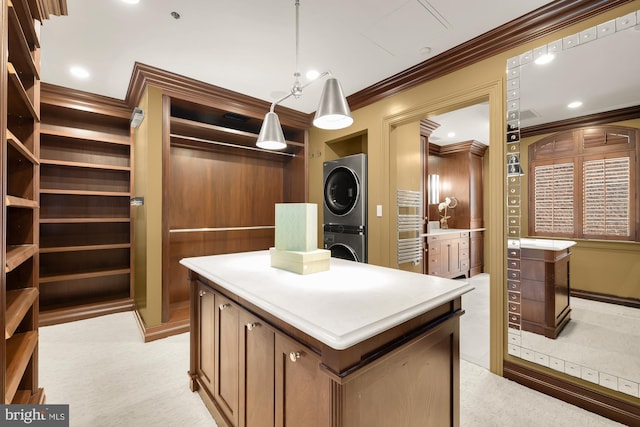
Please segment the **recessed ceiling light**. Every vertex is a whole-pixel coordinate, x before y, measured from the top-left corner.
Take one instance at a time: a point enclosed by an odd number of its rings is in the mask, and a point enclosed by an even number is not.
[[[124,3],[129,4],[138,4],[140,0],[120,0]]]
[[[422,55],[429,55],[431,53],[432,49],[430,47],[426,47],[426,46],[419,49],[419,53]]]
[[[320,74],[317,70],[309,70],[306,74],[307,79],[310,80],[314,80],[318,78]]]
[[[455,132],[450,132],[446,135],[450,138],[456,137],[454,136],[456,135]]]
[[[89,71],[85,68],[80,66],[71,66],[69,70],[72,75],[77,78],[83,79],[87,79],[90,75]]]
[[[542,65],[550,63],[555,57],[555,55],[551,53],[549,53],[547,54],[541,55],[541,56],[537,58],[534,62],[538,65]]]
[[[566,106],[569,108],[573,108],[571,109],[577,108],[583,105],[584,104],[580,101],[575,101],[570,103]]]

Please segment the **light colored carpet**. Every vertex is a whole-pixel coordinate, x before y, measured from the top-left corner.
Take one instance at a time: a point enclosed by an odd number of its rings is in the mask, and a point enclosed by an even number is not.
[[[183,334],[148,343],[142,342],[133,313],[127,312],[87,320],[40,328],[40,385],[44,387],[48,404],[70,404],[70,425],[74,427],[104,427],[109,426],[152,427],[207,427],[216,425],[198,395],[190,391],[188,386],[189,350],[189,334]],[[608,426],[619,425],[603,418],[531,390],[492,374],[488,371],[471,363],[461,361],[461,426],[567,426]]]

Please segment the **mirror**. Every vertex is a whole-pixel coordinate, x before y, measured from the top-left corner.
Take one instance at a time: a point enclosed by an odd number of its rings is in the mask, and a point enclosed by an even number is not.
[[[640,305],[628,306],[574,296],[570,296],[571,319],[554,339],[541,334],[522,330],[520,315],[520,289],[523,260],[519,257],[528,233],[527,196],[527,165],[525,159],[529,145],[535,137],[521,139],[521,130],[534,126],[543,129],[545,124],[640,105],[640,23],[640,10],[601,24],[509,59],[507,63],[507,156],[505,163],[507,174],[507,243],[508,251],[507,282],[509,303],[507,308],[508,328],[508,354],[640,399],[640,336],[637,331],[640,324]],[[534,61],[551,52],[556,57],[546,66],[536,65]],[[582,101],[581,108],[568,109],[567,104],[573,101]],[[604,242],[586,242],[594,247],[607,247]],[[635,117],[632,126],[640,128],[640,117]],[[637,260],[637,242],[631,244]],[[571,288],[583,287],[572,279]],[[599,267],[606,270],[607,264]]]

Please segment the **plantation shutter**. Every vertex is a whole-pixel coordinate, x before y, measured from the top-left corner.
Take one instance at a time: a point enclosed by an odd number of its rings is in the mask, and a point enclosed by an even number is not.
[[[630,236],[630,157],[625,157],[584,161],[583,166],[583,234],[588,235],[611,236]]]
[[[535,200],[534,225],[536,233],[555,233],[570,234],[574,232],[574,163],[569,163],[556,164],[536,166],[534,170]]]

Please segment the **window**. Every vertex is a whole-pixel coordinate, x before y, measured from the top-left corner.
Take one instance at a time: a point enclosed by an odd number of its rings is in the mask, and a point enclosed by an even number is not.
[[[530,163],[529,168],[529,234],[535,236],[622,240],[638,240],[636,221],[638,217],[637,182],[636,169],[639,131],[634,128],[615,126],[601,126],[590,128],[582,128],[549,136],[529,146]]]

